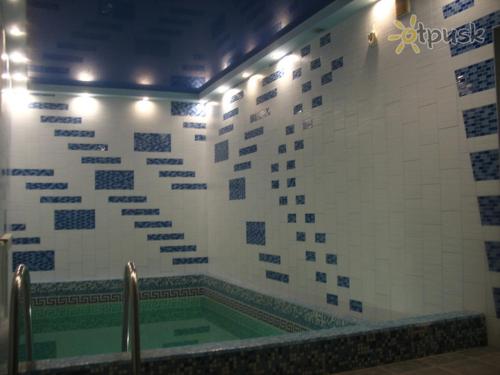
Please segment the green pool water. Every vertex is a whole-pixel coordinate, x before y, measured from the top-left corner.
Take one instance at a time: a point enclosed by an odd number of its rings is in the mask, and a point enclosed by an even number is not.
[[[285,332],[271,325],[253,318],[203,296],[150,300],[140,301],[141,350],[175,347],[213,342],[279,335]],[[35,359],[58,358],[119,352],[121,348],[122,303],[104,303],[100,304],[70,305],[42,307],[34,307],[32,312],[33,322],[34,346],[33,350]],[[21,343],[20,353],[23,357],[24,348]]]

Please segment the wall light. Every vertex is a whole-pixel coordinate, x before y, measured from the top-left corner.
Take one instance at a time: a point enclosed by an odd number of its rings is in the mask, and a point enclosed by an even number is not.
[[[11,79],[11,75],[9,73],[5,72],[6,73],[2,73],[1,77],[6,80]]]
[[[16,23],[8,28],[8,32],[11,36],[18,37],[26,35],[26,32],[21,29]]]
[[[87,71],[82,71],[78,73],[77,78],[79,81],[88,82],[94,81],[95,79],[94,75],[91,72]]]
[[[241,76],[245,79],[251,76],[251,73],[247,72],[243,72]]]
[[[25,54],[19,51],[14,51],[16,52],[13,52],[8,55],[8,59],[14,63],[16,63],[23,64],[28,62],[29,61]]]
[[[98,110],[99,106],[99,102],[88,93],[85,92],[78,95],[77,97],[73,98],[70,106],[79,114],[90,115],[95,114]]]
[[[154,102],[153,104],[148,97],[143,97],[143,98],[139,100],[135,103],[135,107],[136,111],[142,114],[150,114],[154,112],[155,108]]]
[[[25,82],[29,79],[28,78],[24,73],[17,72],[12,75],[12,79],[17,82]]]
[[[294,66],[294,65],[299,59],[300,58],[296,55],[294,54],[290,54],[285,56],[277,63],[277,67],[279,70],[286,71],[284,72],[291,70]]]
[[[280,59],[286,55],[286,51],[282,50],[275,50],[277,51],[273,51],[270,55],[271,59],[275,60],[279,60]]]
[[[223,85],[219,86],[216,90],[216,92],[222,94],[229,90],[229,87],[226,85]]]
[[[1,60],[5,61],[8,60],[9,56],[7,55],[9,54],[3,53],[1,55]]]
[[[22,113],[26,108],[31,99],[29,92],[26,88],[17,88],[13,89],[9,88],[7,89],[3,89],[1,93],[4,93],[5,97],[10,109],[17,112]]]
[[[393,15],[394,9],[394,0],[380,0],[374,5],[373,12],[374,20],[380,22],[385,20],[388,18],[392,15]]]

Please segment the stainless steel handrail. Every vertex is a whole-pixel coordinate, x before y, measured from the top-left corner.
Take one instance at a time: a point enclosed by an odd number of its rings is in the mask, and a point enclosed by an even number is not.
[[[32,336],[31,313],[30,277],[28,269],[24,264],[20,264],[14,274],[11,288],[10,305],[9,326],[8,371],[9,375],[18,375],[19,353],[19,304],[21,301],[21,294],[24,298],[24,320],[26,356],[28,362],[32,362]]]
[[[136,375],[140,374],[140,336],[139,313],[139,303],[138,278],[135,266],[133,262],[129,261],[125,267],[124,280],[124,288],[123,305],[124,311],[123,318],[122,341],[122,351],[127,352],[131,342],[132,362],[132,373]]]

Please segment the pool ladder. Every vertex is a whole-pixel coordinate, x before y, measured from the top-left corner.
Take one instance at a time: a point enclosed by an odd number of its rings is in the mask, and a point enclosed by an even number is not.
[[[124,278],[123,318],[122,341],[122,351],[127,352],[130,345],[132,354],[132,371],[133,375],[139,375],[141,363],[140,356],[140,333],[139,310],[139,302],[138,279],[135,264],[130,260],[125,267]]]

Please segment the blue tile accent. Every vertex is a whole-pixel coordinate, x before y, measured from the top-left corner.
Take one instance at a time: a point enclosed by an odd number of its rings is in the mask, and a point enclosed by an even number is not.
[[[246,131],[244,137],[246,141],[247,140],[255,137],[260,136],[264,134],[264,127],[261,126],[261,127],[256,128],[247,132]]]
[[[287,222],[290,223],[296,223],[296,214],[292,213],[289,213],[287,216]]]
[[[207,264],[208,262],[208,257],[191,257],[189,258],[173,258],[172,260],[172,264],[175,265],[197,264]]]
[[[323,74],[321,78],[321,84],[324,85],[328,84],[328,83],[332,82],[333,79],[332,72],[328,72],[328,73]]]
[[[242,148],[239,149],[239,156],[242,156],[257,152],[257,145],[253,145],[249,146]]]
[[[280,196],[279,199],[279,205],[282,206],[286,205],[288,204],[288,200],[287,196]]]
[[[270,74],[262,79],[262,85],[263,87],[279,79],[284,76],[284,71],[279,70]]]
[[[296,204],[299,205],[304,205],[305,203],[305,195],[296,195]]]
[[[238,107],[223,114],[223,120],[226,120],[239,114],[239,109]]]
[[[206,141],[206,135],[199,134],[195,134],[194,139],[194,141]]]
[[[328,252],[325,256],[325,260],[327,264],[332,264],[336,265],[337,263],[337,255],[335,254],[328,254]]]
[[[25,231],[26,229],[26,224],[19,224],[15,223],[17,224],[10,224],[10,231]]]
[[[463,96],[490,89],[495,87],[494,61],[493,59],[489,59],[482,62],[459,69],[455,70],[455,74],[459,96]]]
[[[223,127],[219,129],[218,133],[219,135],[220,136],[229,132],[233,131],[234,129],[234,124],[230,124],[228,125]]]
[[[134,151],[143,152],[171,152],[171,135],[167,133],[134,133]]]
[[[305,223],[315,223],[315,214],[313,213],[306,213],[305,216]]]
[[[463,118],[467,136],[468,138],[487,135],[498,133],[498,121],[497,108],[495,103],[491,104],[463,111]]]
[[[303,242],[307,241],[306,240],[306,233],[304,232],[296,232],[296,241]]]
[[[287,170],[295,169],[296,167],[296,165],[295,160],[288,160],[286,166]]]
[[[246,170],[251,168],[251,161],[249,161],[240,163],[234,165],[234,172]]]
[[[108,198],[108,202],[111,203],[142,203],[147,202],[147,197],[145,196],[109,196]]]
[[[20,237],[18,238],[13,238],[12,240],[12,244],[15,245],[25,245],[36,244],[40,244],[40,237]]]
[[[456,0],[452,2],[447,4],[442,8],[443,16],[445,19],[449,17],[459,13],[473,6],[474,6],[474,0]]]
[[[334,71],[338,69],[343,67],[344,63],[343,61],[343,57],[341,57],[334,59],[331,63],[331,70]]]
[[[43,271],[51,271],[55,269],[55,255],[54,251],[50,250],[46,250],[44,251],[35,251],[13,252],[12,255],[12,272],[15,272],[16,268],[21,264],[23,264],[27,266],[30,272]]]
[[[95,210],[91,209],[92,210],[54,210],[54,230],[84,230],[95,229]]]
[[[334,294],[327,293],[326,296],[326,302],[327,304],[331,304],[337,306],[338,306],[338,296]]]
[[[90,138],[95,137],[95,131],[75,130],[55,129],[54,132],[54,136],[59,137],[88,137]]]
[[[302,84],[302,93],[305,93],[311,90],[312,88],[312,82],[310,81],[308,81]]]
[[[108,145],[106,144],[96,144],[76,143],[70,143],[68,144],[68,148],[69,150],[78,151],[108,151]]]
[[[278,154],[282,154],[287,152],[287,149],[286,144],[282,144],[278,146]]]
[[[195,245],[181,245],[177,246],[161,246],[160,248],[160,252],[163,253],[185,252],[196,252],[197,250],[197,246]]]
[[[168,228],[172,227],[172,221],[136,221],[134,224],[134,228]]]
[[[312,99],[312,108],[315,108],[322,105],[322,96],[318,96]]]
[[[500,272],[500,242],[496,241],[497,242],[489,241],[485,243],[485,249],[487,257],[489,269],[489,271],[496,272]]]
[[[149,165],[183,165],[183,159],[173,158],[147,158],[146,160],[146,164]]]
[[[256,105],[258,105],[271,99],[277,97],[278,92],[276,87],[273,89],[261,95],[256,98]]]
[[[279,189],[280,185],[279,180],[272,180],[271,183],[271,188],[274,189]]]
[[[134,171],[130,170],[95,170],[95,190],[134,190]]]
[[[449,45],[450,47],[451,56],[456,56],[465,52],[476,49],[489,44],[493,43],[493,29],[500,24],[500,11],[491,13],[472,22],[476,29],[477,30],[481,29],[485,30],[482,40],[475,39],[473,43],[459,43],[461,33],[470,33],[471,28],[470,23],[468,23],[452,31],[453,36]]]
[[[271,112],[269,108],[265,108],[255,113],[250,115],[250,123],[254,123],[255,122],[271,115]]]
[[[327,281],[327,274],[323,272],[318,272],[317,270],[316,275],[316,282],[326,283]]]
[[[350,278],[348,277],[342,276],[338,276],[337,279],[337,286],[339,287],[350,288]]]
[[[172,171],[159,171],[159,176],[160,178],[171,177],[195,177],[195,171],[181,171],[176,170]]]
[[[13,169],[6,169],[4,173],[8,176],[54,176],[54,170],[52,169],[20,169],[17,168]]]
[[[287,187],[289,188],[296,187],[296,178],[288,178],[287,181]]]
[[[249,244],[264,246],[266,243],[266,235],[265,222],[250,222],[246,221],[246,243]]]
[[[214,161],[215,163],[223,161],[228,160],[229,156],[229,142],[230,141],[226,140],[215,144],[214,149]]]
[[[187,102],[171,101],[171,116],[189,116],[204,117],[206,116],[205,105],[198,103]]]
[[[233,95],[230,99],[230,103],[233,103],[243,98],[244,96],[244,91],[239,91],[238,93]]]
[[[259,253],[259,261],[264,262],[276,264],[281,264],[281,257],[277,255],[268,254],[264,253]]]
[[[174,240],[183,240],[184,238],[184,233],[163,233],[159,234],[147,234],[147,241],[155,241]]]
[[[299,113],[303,112],[303,106],[302,104],[298,104],[293,107],[293,113],[295,116],[298,112]]]
[[[294,134],[295,132],[295,125],[291,124],[291,125],[286,126],[285,130],[285,134],[288,135]]]
[[[82,157],[81,159],[81,163],[84,164],[121,164],[121,157]]]
[[[356,312],[362,313],[363,312],[363,308],[362,303],[361,301],[353,300],[351,298],[350,303],[350,310]]]
[[[300,78],[302,75],[302,69],[300,68],[298,68],[294,70],[292,74],[293,80]]]
[[[316,253],[313,251],[306,251],[305,254],[305,260],[308,261],[315,262],[316,260]]]
[[[207,184],[205,183],[175,183],[171,185],[172,190],[207,190]]]
[[[121,215],[123,216],[127,216],[131,215],[135,216],[140,215],[160,215],[160,209],[122,209],[121,211]]]
[[[311,50],[310,45],[308,45],[304,46],[301,50],[301,56],[304,57],[308,55],[309,55]]]
[[[38,102],[32,102],[28,104],[28,108],[33,109],[54,110],[68,110],[69,108],[68,104],[64,103]]]
[[[32,183],[28,182],[27,184],[26,182],[26,189],[31,190],[64,190],[68,189],[68,183]]]
[[[183,122],[183,128],[200,129],[206,129],[206,123],[196,122]]]
[[[246,198],[246,181],[244,177],[240,177],[242,178],[237,178],[229,180],[229,200],[242,200]]]
[[[326,233],[315,233],[315,242],[318,243],[326,243]]]
[[[478,197],[479,207],[482,225],[493,225],[497,226],[500,225],[500,196],[481,196],[483,197]]]
[[[266,278],[268,279],[277,281],[285,283],[289,283],[289,275],[274,271],[266,271]]]
[[[271,166],[271,173],[279,172],[279,163],[272,163]]]
[[[304,149],[304,140],[296,140],[294,144],[294,146],[295,150],[299,150]]]
[[[499,155],[498,149],[492,149],[494,150],[489,150],[471,153],[470,155],[474,177],[476,181],[497,180],[500,178]]]
[[[310,62],[310,67],[311,71],[317,69],[321,67],[321,59],[318,57]]]
[[[330,43],[331,41],[331,37],[330,33],[328,33],[324,35],[320,38],[320,47],[322,47]]]
[[[42,116],[44,115],[40,116],[40,122],[42,123],[46,123],[53,124],[51,123],[64,124],[80,124],[82,123],[82,119],[81,117],[61,116]]]
[[[80,196],[43,196],[41,197],[40,198],[40,203],[81,203],[82,201],[82,197]]]
[[[500,319],[500,288],[493,288],[493,292],[494,304],[496,313],[496,317]]]

